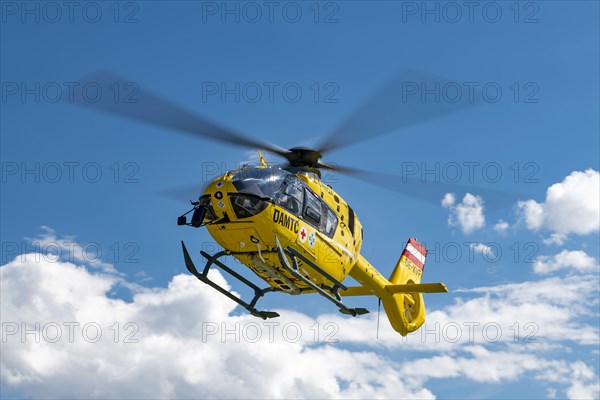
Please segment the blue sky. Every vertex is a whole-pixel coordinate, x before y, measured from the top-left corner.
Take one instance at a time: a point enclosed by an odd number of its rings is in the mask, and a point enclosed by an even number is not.
[[[3,334],[14,325],[71,321],[102,321],[105,334],[124,308],[139,328],[137,344],[43,343],[3,336],[2,397],[78,396],[114,397],[287,397],[464,397],[467,392],[477,398],[598,398],[598,314],[599,26],[598,2],[478,2],[471,11],[461,2],[279,2],[271,7],[260,2],[134,2],[80,3],[71,11],[61,2],[1,2],[1,41],[2,281]],[[495,342],[478,330],[474,341],[415,336],[404,342],[382,321],[380,340],[375,340],[377,299],[351,299],[347,301],[374,311],[361,319],[341,318],[322,298],[276,295],[263,299],[263,308],[282,310],[305,328],[300,343],[226,343],[216,335],[197,341],[210,323],[252,323],[242,312],[186,276],[179,243],[183,239],[193,251],[215,248],[207,231],[178,228],[174,219],[189,208],[187,204],[158,194],[194,182],[198,192],[216,173],[256,158],[251,150],[193,138],[68,103],[69,84],[77,90],[90,83],[85,76],[106,69],[226,126],[285,147],[315,145],[403,68],[434,74],[489,99],[475,106],[326,154],[325,161],[398,175],[417,167],[417,174],[437,167],[443,184],[458,164],[463,184],[474,183],[472,190],[447,190],[455,195],[424,202],[338,174],[325,177],[354,208],[366,231],[362,254],[385,275],[389,275],[408,237],[418,237],[430,250],[424,280],[445,282],[452,293],[426,297],[431,331],[459,326],[466,335],[468,323],[500,324],[503,338]],[[246,394],[193,377],[183,364],[200,353],[217,366],[207,380],[234,383],[247,378],[242,369],[230,366],[251,358],[253,350],[262,354],[264,372],[279,371],[281,388],[253,385]],[[285,362],[312,368],[326,362],[351,365],[346,374],[325,368],[298,387],[285,385],[300,379],[275,355],[286,354]],[[81,360],[104,362],[117,382],[112,388],[95,388],[87,378],[98,371]],[[337,345],[309,339],[310,326],[331,322],[337,327]],[[483,188],[516,192],[514,201],[490,210]],[[79,373],[79,383],[62,392],[69,376],[39,371],[44,364]],[[135,363],[140,358],[149,365],[163,357],[165,372],[156,375]],[[74,356],[49,362],[48,354],[60,348]],[[61,260],[48,258],[53,243],[62,243]],[[73,289],[72,278],[89,284],[89,292]],[[524,343],[522,334],[533,332],[537,343]],[[142,383],[149,379],[158,383],[151,393]],[[450,101],[450,93],[439,91],[441,103]],[[44,309],[36,299],[59,305]],[[118,87],[120,101],[130,88]],[[22,256],[40,251],[47,257]],[[31,350],[42,359],[26,358]],[[378,383],[377,369],[386,380]],[[520,340],[510,340],[517,329]]]

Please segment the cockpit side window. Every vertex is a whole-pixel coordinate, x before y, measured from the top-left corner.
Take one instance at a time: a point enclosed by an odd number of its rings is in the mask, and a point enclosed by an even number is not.
[[[324,205],[325,215],[325,220],[324,233],[328,236],[332,238],[334,236],[336,228],[338,223],[338,219],[333,210],[332,210],[328,206]]]
[[[299,215],[302,209],[303,197],[303,187],[296,177],[292,177],[287,179],[284,183],[281,191],[277,197],[277,203],[295,215]]]
[[[318,197],[311,192],[307,189],[305,189],[305,205],[303,215],[308,222],[312,223],[315,227],[320,228],[321,224],[321,220],[322,208],[321,202]]]

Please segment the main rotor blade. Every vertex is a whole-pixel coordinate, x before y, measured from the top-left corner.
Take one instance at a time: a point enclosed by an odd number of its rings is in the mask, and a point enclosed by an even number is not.
[[[467,193],[480,196],[483,198],[486,210],[494,210],[512,207],[520,199],[525,198],[521,194],[501,190],[485,188],[480,186],[457,183],[430,181],[409,176],[401,176],[383,173],[373,172],[335,165],[332,169],[338,172],[346,174],[361,181],[393,191],[404,196],[420,200],[435,205],[439,206],[446,193],[455,193],[460,199]]]
[[[476,93],[481,92],[473,89],[473,85],[466,86],[442,77],[409,69],[401,69],[395,76],[386,82],[372,95],[329,134],[317,148],[322,153],[331,151],[375,137],[380,136],[483,103],[481,96]]]
[[[92,83],[101,89],[100,94],[91,99],[82,91],[75,91],[77,94],[73,100],[77,104],[112,114],[193,135],[235,145],[266,150],[284,156],[289,151],[270,143],[254,139],[202,117],[179,106],[134,82],[109,72],[98,72],[86,77],[83,81]],[[116,94],[120,94],[121,98],[115,97]]]

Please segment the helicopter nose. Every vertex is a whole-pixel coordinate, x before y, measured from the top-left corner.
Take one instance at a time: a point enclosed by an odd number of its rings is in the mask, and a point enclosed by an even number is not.
[[[226,212],[230,217],[232,212],[227,212],[229,202],[227,193],[231,191],[229,187],[230,183],[221,177],[214,180],[214,181],[207,185],[202,196],[205,200],[206,205],[214,217],[214,219],[222,219]]]
[[[226,191],[220,189],[212,192],[211,198],[211,202],[214,210],[218,213],[224,215],[227,210],[227,206],[229,203],[227,193]]]

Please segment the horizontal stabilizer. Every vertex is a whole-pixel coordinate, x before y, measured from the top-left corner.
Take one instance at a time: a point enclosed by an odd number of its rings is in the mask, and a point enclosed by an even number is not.
[[[340,295],[343,296],[361,296],[376,295],[375,291],[366,287],[362,286],[352,286],[354,287],[349,287],[345,290],[340,291]]]
[[[448,292],[447,287],[442,283],[425,283],[423,284],[409,284],[387,285],[385,286],[385,290],[392,294],[401,293],[439,293]],[[362,296],[377,295],[377,293],[373,290],[363,286],[352,286],[354,287],[349,287],[345,290],[340,291],[340,296]]]
[[[393,294],[398,293],[441,293],[448,292],[447,287],[442,283],[420,283],[418,284],[407,284],[387,285],[385,288],[387,291]]]

